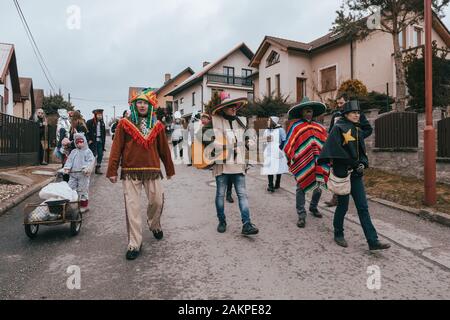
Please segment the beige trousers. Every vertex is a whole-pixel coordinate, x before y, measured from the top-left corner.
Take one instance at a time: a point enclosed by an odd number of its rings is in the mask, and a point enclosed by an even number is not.
[[[123,181],[123,185],[125,201],[125,205],[128,239],[128,248],[135,249],[139,249],[142,243],[142,219],[140,207],[141,201],[141,190],[144,189],[148,200],[147,211],[147,223],[151,231],[158,231],[162,230],[161,227],[160,220],[164,204],[164,196],[160,178],[157,180],[148,180],[146,181],[132,180],[128,178]]]

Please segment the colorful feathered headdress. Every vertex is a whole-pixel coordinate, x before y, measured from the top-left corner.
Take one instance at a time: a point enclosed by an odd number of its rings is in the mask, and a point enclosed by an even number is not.
[[[157,97],[153,89],[148,88],[140,92],[133,92],[130,101],[131,116],[131,120],[137,125],[139,120],[139,115],[136,106],[136,102],[140,100],[145,101],[149,103],[149,110],[147,118],[147,128],[152,128],[156,124],[157,120],[156,111],[158,103],[157,101]]]

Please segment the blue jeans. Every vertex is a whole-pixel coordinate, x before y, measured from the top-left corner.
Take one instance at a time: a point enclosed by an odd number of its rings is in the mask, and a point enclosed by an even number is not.
[[[306,218],[307,214],[305,207],[306,200],[304,191],[301,189],[299,184],[297,184],[296,195],[296,208],[299,218],[304,219]],[[321,189],[316,189],[313,191],[312,198],[310,204],[310,209],[317,209],[322,193]]]
[[[362,176],[357,176],[351,175],[351,194],[355,204],[361,225],[368,243],[372,244],[378,241],[378,237],[377,232],[371,220],[368,208],[368,205]],[[340,237],[344,237],[344,229],[343,225],[345,216],[348,210],[349,200],[350,194],[345,196],[338,196],[338,204],[335,212],[333,224],[334,228],[335,236]]]
[[[224,210],[224,198],[226,193],[228,182],[231,180],[235,187],[236,192],[238,199],[241,217],[243,224],[250,222],[250,216],[248,200],[246,191],[245,176],[244,174],[223,174],[216,177],[216,200],[215,200],[217,215],[219,221],[226,221]]]
[[[97,166],[100,166],[102,162],[103,158],[104,146],[102,142],[101,141],[97,141],[96,143],[97,159]]]

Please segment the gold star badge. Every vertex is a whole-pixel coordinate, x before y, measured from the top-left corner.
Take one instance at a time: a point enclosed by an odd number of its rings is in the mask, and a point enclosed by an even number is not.
[[[344,140],[344,145],[345,145],[352,141],[356,141],[356,140],[351,134],[351,129],[349,129],[348,132],[344,133],[343,132],[343,136],[345,141]]]

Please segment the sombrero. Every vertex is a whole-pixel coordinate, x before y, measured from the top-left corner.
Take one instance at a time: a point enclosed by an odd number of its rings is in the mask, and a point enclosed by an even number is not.
[[[306,108],[308,107],[312,109],[314,113],[313,112],[313,117],[316,117],[326,112],[326,105],[321,102],[316,101],[312,101],[307,97],[303,98],[303,99],[300,104],[294,106],[288,111],[288,115],[289,119],[301,119],[302,117],[302,111]]]
[[[248,99],[245,97],[234,99],[230,99],[229,95],[225,96],[222,92],[221,96],[221,100],[222,100],[221,104],[218,105],[212,108],[212,115],[215,115],[220,111],[226,108],[230,107],[234,107],[238,110],[242,108],[248,104]]]

